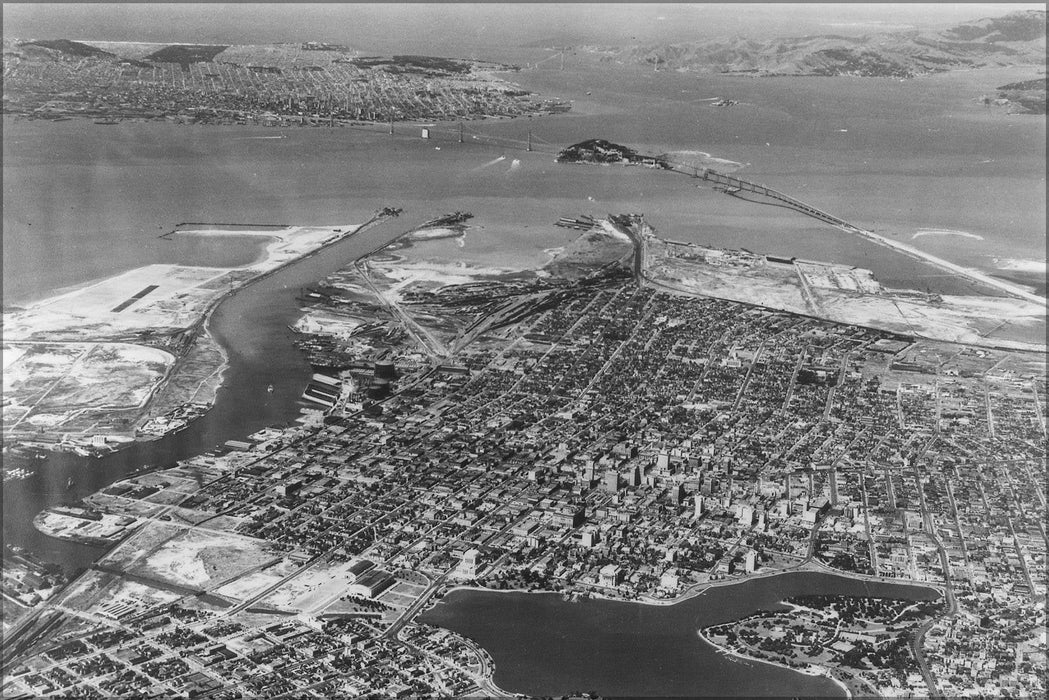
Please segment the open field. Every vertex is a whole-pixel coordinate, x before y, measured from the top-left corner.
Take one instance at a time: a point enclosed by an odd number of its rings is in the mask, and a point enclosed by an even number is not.
[[[262,603],[284,609],[292,609],[315,613],[321,611],[339,599],[356,578],[349,570],[351,561],[337,564],[316,566],[295,578],[263,599]]]
[[[319,309],[308,309],[294,325],[295,330],[305,333],[329,335],[348,339],[355,331],[366,323],[365,319],[342,313],[336,313],[330,310]]]
[[[72,341],[139,333],[148,329],[181,328],[188,326],[202,313],[208,301],[216,295],[216,291],[205,287],[205,283],[221,276],[224,271],[216,268],[185,267],[170,265],[149,265],[40,302],[23,311],[10,314],[5,319],[7,340],[32,340],[44,337],[50,340]]]
[[[1032,300],[985,296],[944,296],[892,290],[881,287],[868,270],[808,261],[772,261],[764,256],[738,251],[727,251],[686,244],[668,243],[646,233],[644,244],[644,274],[649,281],[670,290],[731,300],[936,340],[1031,350],[1045,350],[1046,306]]]
[[[258,571],[245,576],[216,589],[216,593],[223,596],[242,600],[246,600],[259,593],[280,580],[280,576],[268,571]]]
[[[262,564],[273,557],[263,549],[260,541],[225,533],[211,533],[197,529],[185,532],[173,538],[136,565],[131,571],[138,574],[185,586],[204,587],[218,582]]]
[[[269,239],[264,256],[253,264],[239,268],[215,268],[157,264],[139,268],[42,301],[24,310],[4,315],[5,341],[42,339],[70,341],[98,339],[112,336],[145,338],[163,329],[182,330],[196,323],[212,302],[246,279],[274,269],[355,231],[357,226],[333,227],[290,227],[281,229],[254,231],[196,228],[176,231],[174,235],[206,236],[255,235]]]
[[[256,236],[266,239],[265,252],[252,264],[234,269],[158,264],[145,266],[56,295],[20,310],[4,314],[3,379],[4,398],[3,415],[5,440],[29,437],[43,441],[84,440],[91,435],[104,434],[110,442],[131,440],[144,421],[190,402],[209,404],[221,379],[225,356],[212,339],[199,333],[203,319],[219,298],[256,277],[278,268],[358,230],[359,226],[307,227],[274,227],[259,230],[190,224],[166,235],[195,236]]]
[[[34,343],[18,345],[5,344],[5,360],[8,354],[6,348],[11,347],[14,360],[5,367],[3,382],[4,396],[3,417],[6,432],[21,426],[25,429],[62,429],[80,413],[87,410],[123,410],[143,406],[175,361],[174,356],[164,350],[125,343]]]
[[[138,522],[135,518],[123,515],[103,514],[96,520],[80,517],[55,510],[48,510],[41,513],[34,524],[40,531],[53,537],[84,541],[114,541],[126,534],[129,528],[138,527]]]

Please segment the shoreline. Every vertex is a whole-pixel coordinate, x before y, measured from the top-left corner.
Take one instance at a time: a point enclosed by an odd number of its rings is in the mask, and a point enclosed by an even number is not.
[[[904,329],[892,328],[890,322],[876,314],[863,318],[845,318],[842,313],[850,311],[849,307],[841,305],[841,301],[886,300],[908,301],[909,289],[882,287],[879,293],[862,293],[857,296],[841,297],[836,306],[833,298],[821,299],[817,308],[800,309],[777,296],[773,301],[741,297],[742,284],[731,277],[718,277],[720,273],[708,270],[702,273],[726,285],[721,289],[708,289],[701,283],[705,278],[696,277],[694,287],[685,286],[680,279],[672,278],[659,266],[674,258],[665,254],[652,265],[649,260],[648,245],[654,240],[661,244],[687,245],[699,250],[713,250],[735,252],[742,249],[721,249],[695,244],[681,244],[661,238],[648,228],[635,243],[642,259],[637,268],[645,282],[673,293],[694,297],[722,299],[747,306],[773,310],[790,315],[817,319],[837,324],[859,327],[920,339],[957,345],[974,346],[1006,351],[1044,353],[1047,346],[1029,340],[985,337],[978,328],[960,325],[949,316],[943,316],[940,325],[910,325]],[[970,303],[971,319],[985,319],[972,309],[1011,299],[977,295],[942,295],[943,301],[956,307],[947,306],[945,312],[960,314],[965,310],[962,305]],[[1046,323],[1042,314],[1005,319],[1022,326]],[[833,266],[838,263],[822,261],[801,261],[806,263]],[[828,302],[838,314],[833,314],[825,307]],[[1011,285],[1022,292],[1023,286]],[[955,331],[954,336],[949,336],[947,331]],[[1036,299],[1042,298],[1024,291]]]
[[[122,269],[78,282],[74,282],[54,289],[33,292],[5,301],[4,313],[19,313],[28,311],[66,296],[72,295],[143,267],[156,265],[161,266],[209,269],[218,272],[242,269],[248,269],[266,262],[269,255],[269,246],[280,238],[270,234],[229,231],[212,232],[192,230],[172,230],[169,234],[198,236],[202,238],[209,237],[265,238],[270,240],[260,240],[251,242],[257,250],[252,259],[242,265],[229,266],[167,262],[147,262],[141,265]]]
[[[835,675],[835,668],[818,664],[810,663],[803,666],[793,666],[777,661],[748,655],[722,645],[710,639],[703,631],[713,625],[706,625],[695,630],[695,635],[715,653],[734,657],[747,662],[758,662],[811,677],[824,677],[840,689],[844,698],[862,697],[862,686],[853,686],[847,681]],[[418,619],[445,600],[449,594],[460,591],[465,593],[484,594],[530,594],[555,595],[564,599],[566,591],[558,591],[515,588],[511,589],[490,589],[476,585],[462,584],[453,586],[443,592],[440,599],[433,601],[416,615],[412,622],[437,626],[469,641],[491,655],[481,643],[456,630],[439,623],[430,621],[424,622]],[[939,598],[943,598],[943,591],[930,585],[908,581],[903,582],[826,570],[822,567],[807,567],[801,570],[770,572],[761,578],[770,578],[786,574],[814,574],[839,577],[856,581],[869,581],[873,578],[876,583],[924,588],[936,593]],[[654,606],[667,606],[690,600],[705,592],[706,586],[700,590],[693,590],[671,601],[631,600],[619,600],[598,594],[590,593],[590,599],[615,603],[629,603]],[[747,582],[757,577],[752,576],[737,580],[716,582],[712,585],[723,587]],[[494,658],[492,677],[494,686]],[[745,614],[740,620],[750,616]]]
[[[159,397],[168,389],[180,370],[179,366],[202,341],[210,343],[220,356],[216,364],[181,401],[174,401],[177,406],[200,401],[203,394],[210,410],[219,391],[225,382],[230,365],[229,352],[210,327],[214,314],[224,301],[241,291],[279,271],[311,257],[353,237],[386,217],[377,215],[360,224],[346,224],[337,226],[294,226],[284,227],[291,235],[275,236],[268,232],[239,234],[243,236],[258,236],[266,241],[259,256],[250,264],[244,266],[207,268],[214,271],[216,277],[241,272],[253,273],[251,277],[203,302],[200,313],[179,332],[196,335],[190,345],[177,355],[161,380],[151,388],[148,398],[138,409],[142,412],[140,422],[149,420]],[[65,289],[25,307],[17,313],[26,315],[59,304],[92,287],[140,269],[134,269]],[[174,430],[143,436],[132,433],[129,440],[116,441],[107,447],[105,453],[120,451],[133,444],[156,441],[178,431]],[[311,230],[330,231],[320,242],[305,244],[317,246],[304,251],[294,249],[304,244],[295,241],[294,234]],[[46,448],[49,452],[66,452],[70,450],[60,448],[60,441],[56,440]],[[17,436],[5,437],[5,444],[16,445],[26,442]],[[171,264],[160,266],[168,269],[197,268],[202,266],[183,266]],[[178,429],[183,429],[205,415],[206,410]],[[89,339],[84,342],[106,344],[114,341]],[[191,231],[194,235],[207,236],[210,231]],[[84,448],[93,453],[85,440]],[[154,346],[131,343],[145,348]],[[224,230],[214,235],[228,235]],[[200,335],[201,330],[207,334],[206,339]],[[291,258],[280,258],[290,252]],[[16,339],[5,342],[24,342]]]
[[[812,677],[822,676],[831,681],[842,690],[846,698],[851,700],[854,696],[848,685],[843,681],[837,678],[829,668],[810,663],[806,668],[793,667],[777,661],[746,655],[712,641],[704,633],[704,628],[699,628],[696,635],[705,643],[711,647],[718,653],[736,657],[742,660],[747,661],[762,663],[797,672]]]
[[[821,574],[870,583],[877,583],[930,589],[943,598],[945,592],[937,585],[911,580],[896,580],[851,573],[823,567],[809,563],[790,569],[753,574],[739,579],[715,581],[695,584],[680,595],[662,600],[638,598],[630,599],[614,598],[594,591],[586,591],[586,596],[591,599],[611,602],[643,605],[657,607],[667,607],[688,601],[701,595],[710,588],[719,588],[742,584],[759,579],[795,574]],[[457,585],[446,590],[442,598],[448,594],[457,591],[466,591],[496,593],[517,593],[557,595],[580,592],[527,589],[492,589],[481,586]]]
[[[221,355],[220,365],[201,381],[190,400],[195,399],[203,387],[208,386],[210,408],[192,420],[190,424],[203,417],[213,408],[215,398],[225,382],[226,375],[230,369],[229,352],[213,331],[211,325],[215,312],[223,302],[255,283],[289,266],[313,256],[341,242],[348,240],[372,225],[383,220],[382,216],[373,216],[371,219],[338,236],[332,240],[325,242],[316,248],[282,263],[268,270],[264,270],[235,288],[228,291],[213,300],[198,323]],[[258,235],[270,239],[263,250],[261,259],[249,267],[263,264],[269,260],[275,247],[281,242],[281,238],[264,234],[256,234],[244,233],[245,236]],[[191,232],[197,235],[207,236],[207,232]],[[154,438],[158,439],[171,433],[165,433]]]
[[[1048,306],[1049,302],[1046,298],[1033,293],[1014,283],[999,279],[975,269],[965,267],[921,250],[910,245],[857,227],[852,229],[842,229],[847,232],[857,233],[863,238],[881,246],[886,247],[935,267],[969,279],[1004,292],[1011,296],[1029,301],[1042,306]]]

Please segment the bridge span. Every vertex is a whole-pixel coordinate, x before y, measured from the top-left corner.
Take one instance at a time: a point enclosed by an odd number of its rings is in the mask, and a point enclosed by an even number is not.
[[[773,201],[768,203],[789,208],[850,233],[858,235],[871,242],[943,270],[1005,293],[1010,296],[1047,307],[1046,298],[1033,293],[1021,286],[945,260],[907,244],[867,230],[771,188],[706,168],[665,160],[665,169],[714,183],[725,193],[734,196],[741,192],[750,193]]]
[[[709,169],[690,168],[679,164],[668,162],[669,170],[690,175],[713,183],[722,187],[724,192],[731,195],[741,192],[748,192],[780,202],[784,206],[790,208],[834,226],[847,229],[851,231],[859,231],[859,228],[842,219],[766,186],[748,181]]]

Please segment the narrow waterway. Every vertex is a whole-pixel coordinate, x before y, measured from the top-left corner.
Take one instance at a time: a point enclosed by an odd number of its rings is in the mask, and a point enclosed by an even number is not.
[[[420,617],[420,621],[450,629],[475,641],[492,655],[495,666],[494,682],[505,691],[530,695],[557,696],[572,692],[595,691],[605,696],[796,696],[844,697],[842,689],[826,677],[805,675],[786,668],[727,655],[699,638],[698,629],[739,619],[761,610],[783,609],[780,601],[796,595],[835,594],[929,600],[940,596],[934,589],[909,585],[865,581],[823,573],[801,572],[752,579],[733,585],[711,587],[701,595],[673,605],[662,606],[603,600],[564,601],[562,595],[468,590],[454,591]]]
[[[297,298],[301,289],[344,267],[436,214],[431,211],[417,211],[379,222],[350,237],[246,285],[221,301],[213,313],[208,328],[228,355],[228,366],[212,410],[185,430],[151,442],[141,442],[102,458],[88,458],[66,453],[51,454],[46,460],[32,463],[35,473],[27,479],[7,481],[3,489],[3,535],[5,543],[25,548],[44,560],[62,564],[70,572],[86,568],[103,554],[104,548],[47,537],[34,528],[31,520],[42,510],[55,505],[72,503],[140,469],[166,466],[269,426],[287,425],[300,415],[297,402],[312,372],[302,353],[294,347],[289,326],[296,321],[301,311]]]

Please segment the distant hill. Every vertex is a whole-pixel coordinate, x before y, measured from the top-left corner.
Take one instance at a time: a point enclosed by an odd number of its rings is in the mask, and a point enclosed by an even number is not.
[[[739,37],[659,45],[638,45],[622,47],[591,46],[577,48],[600,55],[602,61],[652,65],[659,69],[740,74],[890,77],[903,78],[953,69],[1024,64],[1046,64],[1046,11],[1031,10],[967,23],[938,32],[916,31],[873,34],[860,37],[825,35],[755,41]]]
[[[1012,83],[996,88],[999,100],[1007,100],[1012,113],[1046,114],[1047,92],[1047,78],[1036,79]]]
[[[46,49],[68,55],[82,57],[95,56],[99,57],[104,56],[112,56],[114,54],[91,45],[66,39],[51,39],[49,40],[40,40],[25,42],[19,45],[22,47],[31,49],[36,47]]]
[[[99,124],[112,125],[126,119],[168,120],[175,123],[337,126],[347,124],[404,121],[451,121],[484,117],[515,117],[566,112],[572,107],[567,101],[542,97],[493,74],[516,68],[496,62],[419,55],[363,56],[346,46],[315,41],[253,45],[196,44],[89,40],[2,38],[4,79],[2,112],[37,119],[93,118]]]

